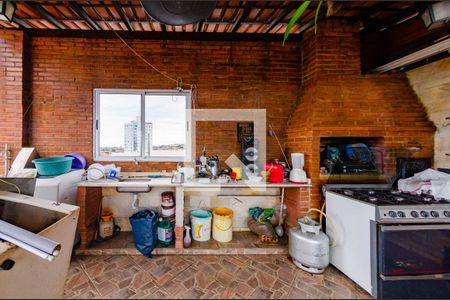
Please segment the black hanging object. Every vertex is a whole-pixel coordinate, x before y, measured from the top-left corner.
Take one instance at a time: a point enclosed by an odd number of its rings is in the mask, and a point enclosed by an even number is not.
[[[183,25],[192,24],[206,19],[212,12],[216,6],[217,1],[163,1],[141,0],[142,6],[151,17],[161,23],[169,25]]]

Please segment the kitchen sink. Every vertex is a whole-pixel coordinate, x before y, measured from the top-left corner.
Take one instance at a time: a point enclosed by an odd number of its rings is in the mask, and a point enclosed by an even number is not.
[[[119,182],[146,182],[151,181],[151,178],[145,177],[122,177],[124,178],[119,178]]]

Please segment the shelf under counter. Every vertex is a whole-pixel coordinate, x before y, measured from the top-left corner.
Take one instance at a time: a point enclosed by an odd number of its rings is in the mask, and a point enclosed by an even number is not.
[[[209,241],[203,242],[199,242],[192,240],[192,245],[188,248],[175,248],[173,244],[169,246],[157,246],[152,253],[154,255],[218,255],[269,254],[287,254],[288,252],[286,235],[280,239],[279,243],[275,244],[270,244],[262,243],[256,235],[248,231],[233,231],[233,240],[227,243],[216,242],[212,237]],[[109,240],[102,242],[94,242],[90,248],[86,249],[76,249],[76,255],[142,255],[135,247],[132,232],[126,231],[119,234],[119,235]]]

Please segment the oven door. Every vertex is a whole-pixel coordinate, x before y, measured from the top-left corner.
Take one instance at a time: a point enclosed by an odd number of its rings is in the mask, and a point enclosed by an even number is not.
[[[383,299],[396,298],[418,298],[425,299],[450,298],[450,224],[417,224],[413,225],[379,225],[378,234],[378,297]]]

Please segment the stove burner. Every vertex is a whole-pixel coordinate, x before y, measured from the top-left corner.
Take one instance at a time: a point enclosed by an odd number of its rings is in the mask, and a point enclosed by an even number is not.
[[[430,202],[434,199],[431,197],[422,197],[422,200],[426,202]]]
[[[450,203],[443,199],[436,198],[429,194],[424,193],[419,195],[416,194],[404,193],[398,190],[383,189],[363,188],[345,188],[340,190],[336,190],[337,193],[341,194],[354,199],[372,204],[378,206],[397,205],[395,206],[414,205],[429,205],[443,203]]]
[[[351,196],[355,193],[353,191],[349,190],[344,190],[344,194],[350,196]]]

